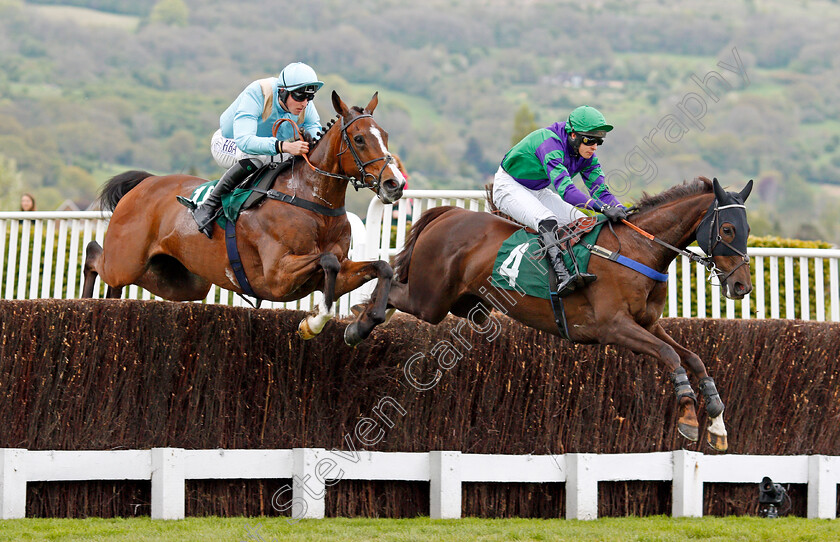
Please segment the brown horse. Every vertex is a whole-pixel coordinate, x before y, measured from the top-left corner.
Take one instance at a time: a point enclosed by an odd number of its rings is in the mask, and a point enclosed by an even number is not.
[[[300,299],[319,289],[324,295],[318,313],[303,320],[298,331],[304,339],[314,337],[335,314],[334,300],[375,277],[379,279],[369,308],[350,327],[351,335],[365,338],[376,324],[383,321],[393,271],[387,261],[355,262],[348,259],[352,228],[343,210],[347,183],[372,189],[385,204],[399,200],[406,181],[387,148],[387,134],[371,117],[379,101],[376,93],[365,108],[349,107],[333,91],[332,103],[341,120],[328,127],[320,139],[310,147],[309,164],[299,159],[273,182],[272,190],[295,198],[293,203],[266,198],[259,206],[242,212],[236,223],[238,248],[245,275],[255,295],[261,299],[284,302]],[[239,283],[226,254],[225,235],[216,225],[212,240],[200,233],[188,209],[175,200],[177,195],[188,197],[205,180],[187,175],[154,176],[146,172],[130,171],[114,177],[106,184],[100,197],[105,210],[114,210],[101,248],[95,241],[87,245],[83,296],[91,298],[97,273],[108,286],[107,297],[119,297],[123,286],[135,284],[162,298],[179,301],[202,300],[213,283],[241,294],[245,291]]]
[[[396,276],[389,295],[389,308],[396,308],[436,325],[449,313],[470,319],[470,326],[482,326],[493,308],[531,327],[561,336],[550,300],[496,288],[490,278],[501,244],[522,226],[497,216],[450,207],[438,207],[425,212],[412,228],[404,249],[398,254],[395,267]],[[697,400],[682,364],[686,365],[698,380],[710,419],[708,443],[717,450],[727,449],[727,437],[722,415],[724,406],[700,357],[675,342],[658,323],[666,301],[667,284],[605,258],[591,257],[589,272],[597,274],[597,281],[563,299],[569,339],[575,342],[619,345],[656,358],[671,371],[679,406],[678,428],[682,435],[696,442],[699,432],[695,407]],[[691,256],[705,264],[720,280],[728,297],[739,300],[752,289],[746,242],[749,229],[743,204],[753,186],[751,180],[741,193],[727,193],[717,183],[701,177],[692,183],[684,183],[656,196],[642,198],[630,220],[633,225],[653,236],[647,237],[625,224],[602,228],[596,244],[664,273],[677,254],[682,252],[696,238],[709,257]]]

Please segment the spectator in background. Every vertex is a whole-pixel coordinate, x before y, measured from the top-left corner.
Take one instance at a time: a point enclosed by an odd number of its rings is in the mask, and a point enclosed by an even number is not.
[[[36,211],[36,203],[34,198],[30,193],[26,193],[21,196],[20,205],[20,211]]]

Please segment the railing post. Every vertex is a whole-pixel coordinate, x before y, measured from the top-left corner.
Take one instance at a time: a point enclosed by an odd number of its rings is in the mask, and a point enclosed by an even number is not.
[[[673,451],[672,508],[672,517],[702,517],[703,507],[703,481],[701,467],[702,453],[681,450]]]
[[[830,457],[822,455],[813,455],[808,458],[808,484],[807,517],[811,519],[832,519],[836,518],[837,485],[840,477],[836,470],[838,466],[837,462],[832,462]]]
[[[0,448],[0,520],[24,518],[26,509],[26,487],[27,481],[24,466],[24,456],[27,451],[26,449]]]
[[[185,479],[184,448],[151,448],[151,518],[168,520],[185,519]]]
[[[435,519],[460,519],[462,512],[461,504],[462,496],[462,479],[460,468],[461,451],[430,451],[429,455],[430,477],[430,518]]]
[[[594,467],[595,455],[585,453],[570,453],[565,455],[567,471],[566,478],[566,519],[591,520],[597,519],[598,513],[598,481]]]
[[[300,516],[292,519],[320,519],[325,517],[325,482],[317,466],[319,457],[325,455],[325,448],[293,448],[293,502],[302,504],[303,508]]]

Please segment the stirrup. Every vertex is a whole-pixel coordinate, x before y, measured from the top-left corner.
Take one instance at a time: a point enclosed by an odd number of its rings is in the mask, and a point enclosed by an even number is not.
[[[588,285],[597,280],[597,276],[593,274],[587,273],[580,273],[573,277],[575,281],[577,287],[583,288]]]
[[[574,276],[568,275],[562,282],[558,282],[557,288],[557,295],[562,298],[567,296],[574,292],[577,287],[576,281]],[[558,281],[561,279],[558,276]]]
[[[214,211],[207,221],[202,224],[198,222],[198,219],[195,215],[195,209],[192,213],[195,220],[198,226],[198,230],[212,240],[213,234],[213,225],[217,218],[222,214],[222,210],[221,206],[217,208]]]
[[[196,209],[197,205],[191,200],[183,196],[178,195],[176,198],[177,201],[186,207],[191,211]]]

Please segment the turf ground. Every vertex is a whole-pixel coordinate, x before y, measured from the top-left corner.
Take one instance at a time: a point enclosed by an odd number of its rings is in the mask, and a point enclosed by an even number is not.
[[[600,542],[627,541],[647,542],[696,541],[840,541],[840,521],[796,518],[764,519],[752,517],[702,518],[673,518],[657,516],[641,518],[606,518],[593,521],[514,519],[489,520],[472,518],[457,520],[431,520],[427,518],[397,519],[340,518],[302,521],[290,525],[284,518],[190,518],[180,521],[153,521],[147,518],[70,520],[66,519],[29,519],[0,521],[0,540],[25,541],[29,540],[92,541],[126,540],[137,541],[315,541],[413,541],[420,540],[443,541],[596,541]]]

